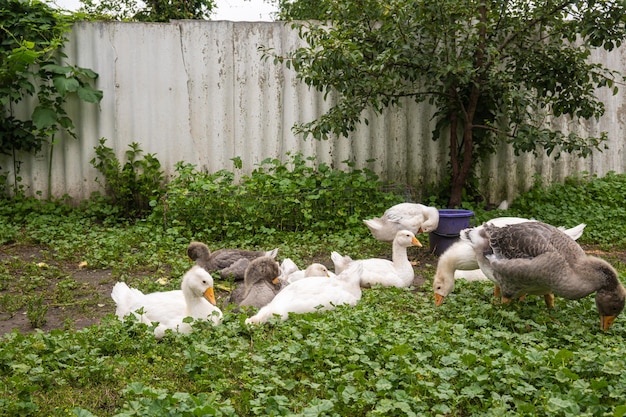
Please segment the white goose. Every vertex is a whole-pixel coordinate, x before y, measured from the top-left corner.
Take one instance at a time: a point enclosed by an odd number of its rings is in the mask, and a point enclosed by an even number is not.
[[[246,324],[264,323],[276,314],[283,320],[287,320],[289,313],[304,313],[331,310],[337,306],[345,304],[353,306],[360,300],[362,294],[360,285],[361,265],[356,265],[333,278],[323,277],[311,277],[297,281],[289,285],[279,292],[270,303],[260,309],[258,313],[246,320]]]
[[[331,251],[331,259],[334,265],[335,273],[338,274],[345,270],[348,266],[353,260],[350,256],[346,255],[341,255],[335,251]]]
[[[623,310],[626,297],[626,290],[620,281],[617,272],[609,263],[599,258],[586,255],[584,251],[572,238],[553,226],[540,222],[527,222],[500,227],[486,224],[481,228],[466,229],[461,232],[461,239],[468,241],[475,250],[476,258],[481,269],[500,289],[503,304],[526,294],[544,295],[548,307],[554,306],[554,294],[567,299],[580,299],[596,291],[595,303],[600,315],[600,323],[603,330],[608,330],[616,317]]]
[[[459,278],[464,278],[468,280],[486,280],[488,279],[479,268],[474,249],[467,241],[459,240],[449,247],[439,258],[436,273],[433,282],[433,289],[435,300],[435,305],[440,306],[448,295],[454,290],[455,280]],[[511,224],[533,221],[525,218],[515,217],[499,217],[487,221],[486,224],[490,224],[498,227],[502,227]],[[582,234],[586,225],[581,224],[569,229],[562,229],[565,233],[576,241]],[[479,230],[483,225],[477,227]]]
[[[136,289],[128,287],[125,282],[118,282],[113,288],[111,295],[116,304],[116,314],[122,321],[128,314],[133,314],[142,322],[146,324],[159,323],[153,332],[157,338],[162,338],[168,328],[182,333],[188,333],[192,330],[190,324],[183,321],[187,316],[197,320],[208,320],[218,325],[222,318],[222,312],[215,305],[215,299],[213,287],[213,280],[210,274],[201,267],[196,265],[191,268],[183,277],[180,290],[157,292],[146,294]],[[136,311],[143,310],[141,314]]]
[[[394,240],[397,232],[401,230],[408,230],[415,234],[432,232],[438,227],[439,219],[439,212],[437,208],[414,203],[402,203],[393,206],[385,211],[383,216],[363,221],[377,240],[390,242]]]
[[[402,230],[397,232],[392,245],[392,261],[380,258],[372,258],[360,260],[353,260],[349,265],[348,270],[354,265],[362,265],[361,282],[361,286],[366,288],[376,285],[400,287],[409,287],[412,283],[414,279],[414,272],[413,267],[407,256],[407,248],[414,245],[420,247],[422,246],[413,233],[408,230]]]
[[[287,282],[290,284],[305,278],[316,277],[333,277],[336,275],[328,270],[323,264],[319,263],[312,263],[304,270],[299,270],[291,272],[286,278]]]

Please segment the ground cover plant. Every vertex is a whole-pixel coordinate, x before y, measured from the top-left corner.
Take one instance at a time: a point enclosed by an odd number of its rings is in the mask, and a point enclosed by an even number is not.
[[[0,323],[11,323],[20,316],[25,322],[15,330],[5,329],[0,348],[0,414],[11,416],[161,416],[260,416],[529,415],[535,416],[626,415],[626,316],[620,316],[608,332],[600,331],[593,296],[573,302],[557,298],[555,310],[547,310],[541,297],[531,297],[504,307],[494,300],[492,284],[460,281],[441,307],[434,307],[431,286],[437,260],[426,248],[409,250],[423,284],[408,289],[376,288],[367,290],[357,307],[340,307],[331,313],[296,315],[288,320],[251,328],[243,323],[246,315],[226,310],[223,324],[216,327],[201,324],[189,335],[170,334],[157,342],[144,324],[117,321],[109,294],[114,281],[122,280],[147,292],[176,288],[189,262],[184,255],[189,239],[205,240],[212,247],[280,247],[279,258],[290,257],[301,265],[318,260],[330,266],[329,251],[334,250],[357,257],[390,256],[389,245],[375,241],[354,218],[326,231],[281,230],[254,218],[254,230],[232,227],[216,233],[210,228],[187,229],[187,216],[165,226],[162,212],[142,219],[123,219],[106,215],[116,211],[101,200],[74,209],[59,202],[19,199],[0,201]],[[614,264],[624,282],[626,271],[626,243],[618,235],[626,223],[615,193],[626,187],[625,175],[611,174],[602,179],[583,175],[561,186],[537,187],[514,202],[507,213],[473,207],[478,221],[501,215],[523,215],[570,226],[587,221],[582,247]],[[332,190],[335,173],[320,174],[302,167],[277,173],[283,167],[275,163],[264,173],[279,181],[324,177]],[[232,283],[218,280],[218,303],[223,302]],[[381,213],[378,200],[364,200],[360,205]],[[591,189],[604,190],[595,194],[592,201],[582,196]],[[370,190],[376,179],[366,177],[364,189]],[[70,315],[55,325],[53,318],[64,312]],[[218,196],[230,205],[233,193]],[[155,214],[163,201],[155,201]],[[418,236],[426,244],[427,235]]]

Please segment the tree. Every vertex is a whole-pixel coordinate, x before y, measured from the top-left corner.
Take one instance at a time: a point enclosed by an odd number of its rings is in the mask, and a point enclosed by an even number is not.
[[[290,20],[318,20],[323,21],[327,19],[326,15],[329,11],[328,1],[310,0],[299,0],[295,1],[285,0],[276,0],[276,5],[278,10],[277,15],[277,20],[289,21]]]
[[[110,19],[128,21],[161,22],[167,22],[171,20],[198,19],[208,19],[215,6],[215,0],[146,0],[142,1],[134,0],[80,0],[82,4],[81,12],[86,14],[86,17],[92,19]]]
[[[620,74],[588,59],[593,48],[612,49],[619,46],[625,35],[626,4],[621,1],[547,1],[405,0],[324,0],[318,10],[325,10],[326,21],[295,21],[291,24],[308,44],[281,57],[268,48],[264,50],[265,56],[294,68],[301,80],[328,96],[331,92],[337,99],[336,104],[316,120],[295,126],[295,132],[323,140],[331,134],[347,136],[361,120],[363,110],[369,107],[379,113],[388,106],[396,106],[406,97],[419,102],[427,101],[435,106],[437,123],[432,139],[448,138],[449,146],[449,207],[459,206],[477,159],[494,152],[498,141],[505,140],[512,144],[516,153],[545,151],[557,159],[563,151],[584,157],[596,149],[601,150],[607,134],[584,138],[576,134],[550,130],[541,124],[547,114],[575,119],[597,118],[604,113],[604,106],[595,95],[596,88],[607,87],[617,91],[616,84],[624,79]],[[304,7],[280,8],[280,17],[303,19],[309,0],[295,0]],[[320,18],[316,11],[312,17]]]

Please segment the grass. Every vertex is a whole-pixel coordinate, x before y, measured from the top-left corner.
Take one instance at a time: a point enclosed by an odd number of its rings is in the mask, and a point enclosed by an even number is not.
[[[366,291],[356,307],[338,307],[334,312],[294,315],[287,321],[251,327],[244,324],[245,315],[225,311],[224,323],[215,327],[200,323],[190,335],[169,334],[158,342],[144,324],[119,321],[110,313],[98,324],[81,329],[7,333],[2,337],[0,351],[0,414],[10,416],[425,416],[626,416],[626,317],[622,314],[608,332],[601,331],[593,296],[573,302],[557,298],[555,309],[547,310],[540,296],[503,306],[495,301],[490,283],[460,281],[441,307],[435,308],[430,289],[436,265],[420,264],[416,271],[428,277],[423,289],[372,288]],[[44,205],[33,210],[32,203],[0,203],[1,245],[35,245],[41,249],[48,269],[10,256],[0,263],[1,310],[23,311],[30,295],[33,320],[42,320],[45,304],[36,300],[46,282],[56,283],[48,302],[73,303],[81,286],[56,267],[54,262],[87,262],[89,269],[110,268],[115,279],[128,280],[145,292],[163,289],[155,278],[170,278],[164,289],[176,288],[187,264],[183,251],[190,239],[204,237],[144,220],[108,222],[88,211]],[[212,243],[214,247],[280,247],[280,255],[302,263],[335,250],[364,258],[388,253],[388,245],[374,241],[363,226],[325,232],[264,231],[226,234],[233,238]],[[594,218],[608,220],[592,224],[588,243],[616,252],[600,254],[616,267],[623,282],[626,271],[623,254],[626,245],[609,233],[615,244],[599,240],[603,229],[615,231],[626,223],[623,218],[595,213]],[[581,181],[555,193],[556,199],[535,204],[533,217],[551,216],[560,210],[558,202],[565,193],[580,194],[586,183]],[[580,222],[585,207],[572,207],[560,220],[569,227]],[[484,212],[474,207],[478,218],[497,215],[519,215],[514,202],[511,212]],[[611,183],[623,178],[609,177]]]

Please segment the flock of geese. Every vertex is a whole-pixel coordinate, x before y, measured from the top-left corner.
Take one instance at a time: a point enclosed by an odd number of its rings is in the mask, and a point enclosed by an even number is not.
[[[332,251],[333,272],[317,262],[302,270],[288,257],[279,264],[277,260],[278,248],[267,252],[236,249],[222,249],[212,252],[203,242],[191,242],[187,249],[188,256],[196,263],[183,277],[180,290],[157,292],[146,294],[121,282],[114,286],[111,295],[116,304],[116,315],[122,320],[132,314],[139,322],[154,326],[155,337],[162,338],[168,329],[184,333],[191,332],[191,320],[207,320],[216,325],[220,323],[224,314],[216,304],[211,273],[218,273],[222,279],[233,279],[241,283],[231,292],[227,302],[236,311],[253,311],[257,313],[245,319],[248,324],[263,323],[276,316],[285,321],[291,313],[303,313],[330,310],[340,305],[356,306],[362,295],[362,289],[377,285],[391,287],[410,287],[414,279],[414,269],[407,255],[407,247],[422,246],[415,235],[436,230],[440,215],[436,208],[414,203],[401,203],[390,208],[380,217],[363,221],[376,239],[392,243],[392,259],[373,258],[357,259]],[[504,303],[530,295],[543,295],[547,306],[554,307],[554,295],[568,299],[579,299],[594,293],[602,329],[607,331],[624,307],[626,292],[615,269],[606,261],[586,254],[576,241],[583,234],[585,223],[569,229],[560,228],[534,220],[514,217],[501,217],[461,231],[459,240],[450,246],[439,258],[433,285],[435,304],[438,308],[453,290],[455,280],[461,278],[491,280],[494,284],[494,295]]]

